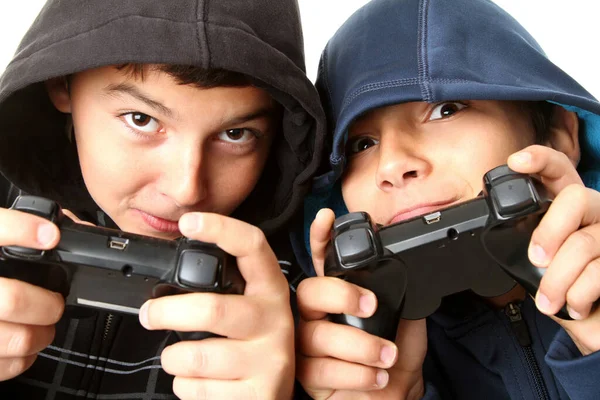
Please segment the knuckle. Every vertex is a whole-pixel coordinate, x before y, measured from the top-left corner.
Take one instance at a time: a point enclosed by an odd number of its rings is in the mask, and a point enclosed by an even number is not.
[[[570,235],[568,239],[569,244],[577,254],[587,254],[597,248],[598,244],[596,238],[592,234],[585,230],[578,230]]]
[[[201,318],[206,325],[207,326],[213,326],[223,319],[227,313],[227,306],[225,301],[220,301],[221,299],[216,295],[206,297],[204,306],[202,308],[202,313]]]
[[[36,337],[33,329],[31,329],[28,327],[21,327],[24,329],[15,329],[8,343],[7,342],[6,354],[15,357],[26,356],[31,354],[36,341]]]
[[[21,313],[25,308],[26,301],[22,291],[14,284],[15,282],[11,280],[0,280],[0,320],[12,320],[17,313]]]
[[[350,312],[355,315],[360,312],[360,306],[359,302],[360,294],[356,288],[352,287],[344,282],[341,282],[340,287],[339,303],[338,304],[342,307],[342,311],[346,312]]]
[[[267,244],[266,236],[264,234],[260,229],[256,227],[252,227],[251,231],[250,232],[249,242],[251,247],[249,248],[257,250],[263,248],[268,245]]]
[[[202,349],[195,346],[193,350],[189,354],[190,361],[189,359],[190,364],[188,368],[191,375],[193,376],[197,375],[202,371],[208,368],[208,362],[210,358]]]

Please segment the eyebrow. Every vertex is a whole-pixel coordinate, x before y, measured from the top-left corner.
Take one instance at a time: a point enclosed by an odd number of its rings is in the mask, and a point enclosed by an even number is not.
[[[251,112],[245,115],[238,116],[222,122],[222,126],[227,127],[225,126],[229,126],[238,125],[250,121],[256,120],[264,118],[268,118],[272,117],[275,113],[275,108],[272,106],[267,106]]]
[[[132,85],[125,83],[121,83],[119,84],[112,84],[108,86],[104,89],[109,95],[120,94],[126,94],[133,97],[138,100],[144,103],[151,108],[172,119],[175,115],[175,112],[158,101],[154,100],[149,96],[145,94],[136,87]]]
[[[119,84],[111,84],[104,89],[109,95],[120,94],[127,94],[144,103],[153,109],[161,113],[169,118],[174,118],[176,114],[174,111],[158,101],[154,100],[136,87],[127,83],[121,83]],[[245,115],[237,116],[228,120],[222,121],[221,125],[226,127],[227,126],[238,125],[250,121],[271,117],[275,114],[276,108],[271,103],[271,105],[252,111]]]

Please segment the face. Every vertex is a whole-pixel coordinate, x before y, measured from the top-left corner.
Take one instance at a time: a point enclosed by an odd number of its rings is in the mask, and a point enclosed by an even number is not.
[[[252,87],[221,87],[205,89],[180,84],[171,76],[160,71],[146,70],[142,79],[113,67],[105,67],[76,74],[72,79],[66,96],[51,95],[58,110],[72,114],[75,136],[83,178],[91,196],[122,230],[156,237],[173,238],[180,236],[176,223],[185,212],[198,211],[228,215],[240,205],[253,189],[262,172],[276,128],[274,102],[265,91]]]
[[[529,145],[534,144],[534,128],[529,116],[514,102],[486,101],[469,101],[432,104],[421,102],[398,104],[373,110],[355,121],[350,128],[347,148],[348,164],[342,183],[343,198],[350,212],[365,211],[369,213],[374,222],[384,225],[398,222],[476,197],[483,188],[483,176],[487,171],[506,162],[509,155]]]

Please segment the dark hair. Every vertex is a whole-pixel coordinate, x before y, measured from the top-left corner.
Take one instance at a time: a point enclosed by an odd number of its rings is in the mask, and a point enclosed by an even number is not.
[[[523,101],[522,104],[525,112],[529,114],[535,134],[535,144],[545,144],[550,138],[550,131],[553,121],[555,105],[546,101]]]
[[[157,64],[142,64],[130,63],[118,65],[117,69],[122,70],[134,77],[144,79],[144,74],[148,69],[163,72],[175,78],[178,83],[184,85],[193,85],[199,88],[208,89],[218,87],[243,87],[252,85],[252,79],[245,74],[217,68],[213,69],[207,69],[195,66],[187,65]]]

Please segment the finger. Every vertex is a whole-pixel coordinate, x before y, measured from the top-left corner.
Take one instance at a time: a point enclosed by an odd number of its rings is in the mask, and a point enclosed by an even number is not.
[[[36,354],[51,344],[54,337],[55,331],[54,325],[48,326],[34,326],[30,325],[14,324],[0,320],[0,358],[22,357]]]
[[[262,392],[258,394],[259,389],[252,386],[250,381],[244,380],[229,380],[225,381],[217,380],[188,378],[184,377],[175,377],[173,384],[173,390],[176,396],[182,400],[213,399],[217,400],[222,399],[226,400],[235,399],[247,399],[274,398],[275,394],[269,396]]]
[[[233,340],[217,339],[212,338],[200,341],[186,341],[177,343],[168,347],[162,352],[161,359],[162,365],[165,371],[174,376],[225,380],[247,379],[254,366],[248,361],[256,359],[248,356],[243,342]]]
[[[261,310],[260,305],[248,296],[234,295],[226,295],[211,293],[192,293],[188,294],[167,296],[147,301],[140,310],[140,322],[146,329],[157,330],[165,329],[186,332],[201,332],[208,331],[218,335],[239,339],[247,339],[255,336],[264,331],[265,326],[272,328],[278,324],[277,320],[267,320],[265,314]]]
[[[258,228],[247,223],[228,217],[216,214],[206,213],[187,213],[180,219],[179,226],[182,233],[189,238],[215,244],[226,252],[236,257],[239,269],[246,282],[246,293],[250,295],[254,293],[264,293],[285,295],[289,294],[287,282],[280,268],[277,260],[262,231]]]
[[[417,320],[407,320],[401,319],[397,331],[395,343],[397,345],[399,354],[398,361],[394,364],[390,370],[390,374],[398,377],[400,373],[404,377],[411,376],[418,380],[422,377],[422,371],[423,363],[427,349],[427,332],[425,319]]]
[[[17,376],[21,374],[31,367],[36,359],[38,354],[36,354],[25,357],[7,358],[0,359],[0,381],[8,380]]]
[[[532,234],[528,252],[529,258],[533,264],[539,267],[548,266],[558,250],[572,233],[577,231],[580,227],[595,224],[600,221],[600,193],[579,185],[569,185],[556,198]]]
[[[544,185],[551,193],[557,194],[567,186],[571,184],[577,184],[584,185],[573,164],[569,158],[563,153],[546,146],[538,145],[532,145],[510,156],[507,162],[508,166],[516,172],[530,174],[539,174]]]
[[[600,259],[596,258],[588,264],[576,281],[569,289],[566,296],[566,300],[568,305],[568,310],[571,317],[576,320],[581,320],[587,318],[590,314],[595,303],[600,297]]]
[[[312,222],[310,230],[310,244],[314,268],[318,276],[324,276],[324,262],[327,244],[330,242],[330,233],[335,219],[335,215],[331,209],[321,209],[317,214],[314,221]]]
[[[397,361],[398,349],[394,343],[370,334],[353,327],[337,324],[328,321],[318,320],[309,322],[300,322],[300,327],[298,335],[298,341],[302,354],[309,357],[330,357],[354,363],[381,368],[389,368]]]
[[[576,295],[574,284],[583,278],[582,274],[589,269],[585,276],[591,278],[595,278],[594,268],[596,264],[592,261],[600,256],[600,244],[598,240],[600,236],[600,225],[596,224],[581,229],[569,235],[552,260],[541,281],[536,298],[536,303],[541,312],[548,314],[556,314],[567,300],[567,292],[576,297],[575,304],[567,303],[578,312],[587,315],[592,302],[598,298],[596,291]],[[576,286],[591,288],[599,284],[595,282],[581,283]],[[590,301],[589,296],[597,296]]]
[[[14,245],[38,249],[49,249],[55,247],[59,240],[60,233],[56,225],[45,219],[28,213],[12,210],[0,208],[0,246],[5,246]]]
[[[64,215],[65,215],[73,221],[79,224],[91,226],[96,226],[90,222],[84,221],[79,218],[74,214],[70,211],[66,209],[63,209],[62,211]]]
[[[600,308],[598,308],[588,317],[582,320],[576,320],[572,321],[561,319],[551,316],[551,318],[565,329],[583,356],[585,356],[600,350],[600,335],[598,335],[598,328],[600,321]]]
[[[13,279],[0,278],[0,321],[5,321],[15,323],[34,325],[54,325],[60,318],[64,310],[64,298],[58,293],[52,292],[37,286]]]
[[[365,391],[382,389],[387,385],[389,378],[388,372],[385,370],[344,361],[331,358],[315,358],[298,356],[298,361],[296,369],[296,376],[305,388],[310,388],[310,390],[324,390],[328,389],[345,390],[361,390]]]
[[[308,321],[324,318],[328,314],[348,314],[360,317],[370,317],[375,311],[377,307],[377,299],[374,293],[368,290],[334,277],[316,277],[304,279],[299,285],[296,292],[297,298],[298,309],[302,318]]]

